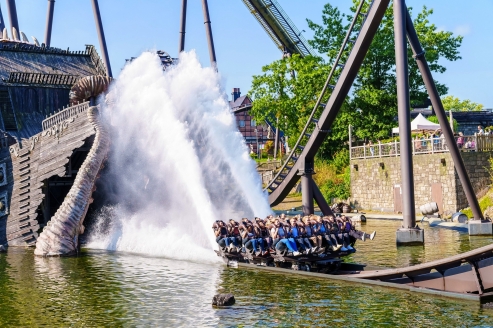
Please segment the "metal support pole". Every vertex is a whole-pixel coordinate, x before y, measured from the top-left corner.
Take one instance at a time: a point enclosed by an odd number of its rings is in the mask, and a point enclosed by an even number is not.
[[[3,17],[2,11],[1,10],[1,6],[0,8],[0,33],[3,32],[3,31],[5,27],[5,23]]]
[[[99,0],[92,0],[92,2],[93,12],[96,24],[100,46],[104,63],[106,68],[107,74],[108,77],[112,77],[112,73],[106,44],[103,27],[99,8],[98,1]]]
[[[309,215],[314,213],[313,187],[313,180],[312,176],[315,172],[314,171],[314,165],[313,160],[309,160],[303,157],[302,162],[304,165],[303,169],[300,169],[298,174],[301,176],[302,198],[303,215]]]
[[[253,130],[255,131],[256,139],[256,153],[258,159],[259,153],[259,146],[258,135],[258,131],[257,129]]]
[[[446,114],[435,84],[429,67],[425,57],[425,53],[420,43],[410,15],[406,9],[407,33],[408,39],[426,87],[439,122],[452,158],[454,163],[455,168],[460,180],[467,199],[473,213],[475,219],[484,219],[475,193],[469,178],[458,147],[454,138],[452,130],[447,120]]]
[[[276,128],[275,135],[274,152],[274,159],[277,159],[277,155],[279,142],[279,120],[280,119],[276,118]]]
[[[51,41],[52,28],[53,18],[54,8],[55,4],[55,0],[48,0],[48,5],[47,18],[45,34],[45,43],[46,47],[50,47]]]
[[[312,178],[313,198],[314,198],[323,214],[323,215],[330,216],[328,215],[336,217],[335,216],[335,215],[328,204],[323,195],[316,184],[314,180]]]
[[[314,213],[313,189],[312,184],[313,182],[312,177],[312,173],[306,173],[306,172],[301,175],[302,198],[302,205],[303,215],[309,215]]]
[[[409,81],[408,72],[407,48],[406,35],[406,13],[407,9],[404,0],[394,0],[393,4],[394,18],[395,51],[396,59],[397,94],[398,102],[398,117],[399,123],[400,145],[401,177],[403,208],[403,229],[414,228],[416,224],[415,219],[415,207],[414,186],[412,157],[411,138],[410,113]]]
[[[13,28],[15,28],[18,34],[20,32],[19,27],[17,15],[16,8],[15,0],[8,0],[6,1],[7,5],[7,7],[10,23],[11,29],[11,33],[12,37],[14,35],[13,30]]]
[[[349,155],[351,161],[352,153],[352,127],[350,124],[348,127],[349,143]]]
[[[182,0],[181,20],[180,27],[180,31],[179,48],[179,52],[180,54],[183,50],[184,52],[185,42],[185,35],[186,25],[187,5],[187,0]]]
[[[207,0],[202,0],[203,13],[204,17],[204,21],[208,43],[211,66],[216,67],[217,64],[215,51],[214,46],[211,24]]]

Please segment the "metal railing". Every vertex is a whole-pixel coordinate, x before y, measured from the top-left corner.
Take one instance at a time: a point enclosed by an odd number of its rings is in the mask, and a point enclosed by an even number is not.
[[[66,55],[75,56],[73,55],[81,56],[85,56],[89,55],[86,47],[86,51],[72,51],[68,49],[66,50],[61,49],[53,47],[37,46],[33,44],[17,42],[8,42],[4,43],[0,43],[0,50],[7,51],[17,51],[28,52],[41,53],[61,55]]]
[[[283,10],[276,0],[243,0],[244,3],[280,50],[283,51],[287,48],[294,53],[298,53],[302,56],[314,55],[315,53],[301,33]]]
[[[356,159],[376,158],[385,157],[396,157],[400,155],[400,145],[399,141],[392,141],[394,142],[386,143],[367,144],[360,146],[350,147],[350,159]],[[455,139],[460,151],[464,152],[473,151],[479,151],[483,152],[488,151],[493,151],[493,135],[474,135],[472,136],[456,136]],[[428,154],[441,153],[450,151],[444,138],[438,138],[428,138],[412,139],[412,149],[413,155]]]
[[[67,119],[85,111],[89,108],[89,101],[82,103],[67,108],[53,115],[42,121],[42,126],[43,130],[46,130],[55,125]]]

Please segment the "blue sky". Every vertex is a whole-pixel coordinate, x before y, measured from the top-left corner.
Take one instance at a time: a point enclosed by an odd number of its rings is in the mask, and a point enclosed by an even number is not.
[[[486,108],[493,108],[493,64],[491,60],[493,49],[493,0],[462,1],[458,0],[407,0],[407,5],[419,10],[424,4],[435,10],[431,20],[439,28],[465,36],[461,49],[462,61],[445,63],[448,71],[434,78],[449,86],[449,94],[484,104]],[[100,8],[108,46],[113,73],[116,77],[127,59],[149,49],[162,49],[177,57],[181,0],[99,0]],[[240,87],[244,95],[250,87],[252,75],[261,73],[261,67],[281,57],[280,52],[246,8],[241,0],[209,0],[209,5],[219,70],[224,78],[225,87],[229,95],[232,87]],[[90,0],[57,0],[55,4],[55,15],[52,38],[52,46],[74,50],[84,50],[84,44],[93,44],[99,47]],[[47,0],[17,0],[17,8],[20,30],[43,41],[46,16]],[[204,65],[209,65],[209,59],[200,0],[188,0],[188,12],[186,50],[195,49]],[[308,40],[313,35],[307,26],[306,17],[320,23],[322,6],[329,0],[277,0],[298,28]],[[352,0],[331,0],[332,4],[344,11],[348,10]],[[5,20],[9,23],[5,0],[0,0],[0,4]]]

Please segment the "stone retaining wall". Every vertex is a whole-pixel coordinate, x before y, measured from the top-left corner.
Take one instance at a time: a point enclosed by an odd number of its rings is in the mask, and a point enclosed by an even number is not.
[[[384,158],[363,159],[351,160],[351,198],[356,208],[361,209],[388,212],[400,211],[399,200],[400,185],[401,181],[400,157],[388,157]],[[438,202],[441,206],[441,211],[455,212],[469,205],[454,167],[452,159],[449,153],[441,153],[439,154],[426,154],[413,156],[415,188],[415,197],[417,214],[419,214],[419,206],[432,201]],[[461,153],[476,194],[485,189],[490,182],[489,165],[488,159],[493,156],[493,152],[465,152]]]

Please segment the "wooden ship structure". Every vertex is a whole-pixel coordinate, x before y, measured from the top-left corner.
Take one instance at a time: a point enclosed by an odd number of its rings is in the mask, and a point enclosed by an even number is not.
[[[93,45],[86,45],[84,50],[74,51],[50,46],[54,1],[48,1],[48,15],[45,42],[41,44],[34,36],[31,42],[19,28],[14,0],[8,0],[7,5],[11,28],[6,27],[0,9],[0,217],[0,246],[37,246],[35,253],[39,255],[73,255],[79,247],[78,236],[84,231],[83,220],[92,201],[91,196],[97,176],[107,155],[109,140],[101,130],[99,110],[94,101],[96,97],[107,89],[111,80],[111,71],[106,50],[97,0],[92,1],[100,39],[103,45],[103,59],[99,55]]]
[[[94,141],[95,130],[86,113],[90,106],[89,100],[69,107],[69,94],[72,87],[84,77],[106,75],[102,62],[94,47],[89,44],[84,51],[73,51],[41,46],[19,41],[2,39],[0,46],[0,106],[1,110],[0,123],[0,202],[0,244],[7,244],[11,246],[34,246],[42,229],[59,208],[73,183],[78,172]]]

